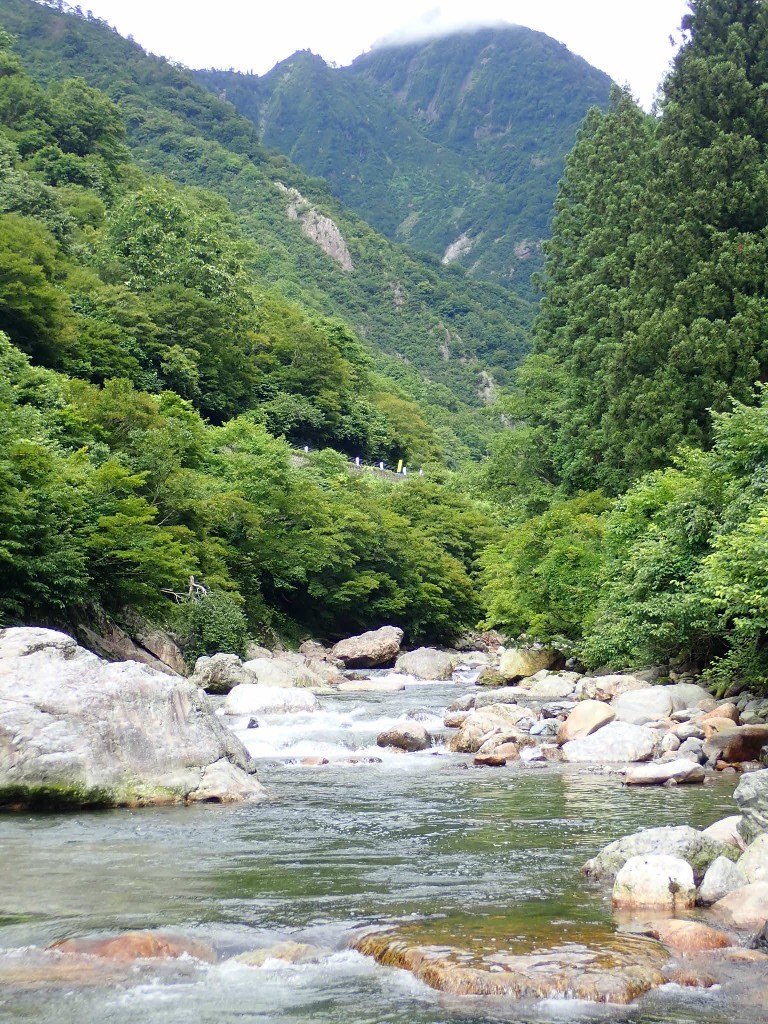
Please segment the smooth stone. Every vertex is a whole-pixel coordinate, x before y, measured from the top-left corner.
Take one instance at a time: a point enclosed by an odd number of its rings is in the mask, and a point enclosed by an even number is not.
[[[586,676],[582,678],[577,686],[577,695],[582,699],[597,700],[607,702],[624,693],[648,688],[653,684],[634,675],[622,674],[612,674],[603,676]]]
[[[282,688],[276,686],[245,683],[234,687],[227,696],[224,703],[225,714],[230,716],[306,712],[318,710],[320,706],[317,697],[308,690],[294,687]]]
[[[672,685],[663,687],[670,697],[673,711],[677,711],[696,707],[699,702],[712,700],[711,693],[699,685],[693,683],[679,682]]]
[[[498,757],[502,757],[506,761],[519,759],[520,755],[520,750],[519,745],[511,741],[507,741],[496,746],[493,753]]]
[[[692,908],[695,904],[696,889],[691,866],[683,859],[667,855],[647,855],[630,857],[618,872],[614,884],[612,898],[614,906],[620,909],[645,908],[656,908],[675,912]]]
[[[462,711],[460,712],[454,712],[447,714],[444,720],[444,726],[447,728],[452,728],[456,729],[460,727],[469,715],[469,711]]]
[[[616,697],[612,703],[617,721],[633,725],[641,726],[659,719],[668,717],[674,709],[668,687],[653,686],[645,689],[627,692]]]
[[[705,770],[698,762],[682,759],[677,759],[664,764],[651,763],[634,766],[628,770],[625,779],[625,784],[638,786],[651,785],[662,785],[671,781],[681,784],[691,784],[702,783],[705,778]]]
[[[599,879],[612,879],[630,857],[664,854],[685,860],[692,866],[695,880],[700,881],[716,857],[733,853],[733,848],[709,838],[699,831],[688,826],[664,826],[643,830],[617,840],[607,845],[593,858],[586,863],[582,870],[587,876]]]
[[[460,712],[472,710],[475,706],[476,696],[475,694],[465,694],[453,700],[447,709],[450,712]]]
[[[615,719],[615,713],[611,707],[601,701],[587,699],[580,702],[568,716],[565,722],[561,725],[558,735],[558,742],[562,745],[570,741],[581,739],[591,735]]]
[[[732,938],[727,934],[696,921],[670,919],[657,922],[653,925],[652,936],[677,953],[694,953],[732,947],[734,943]]]
[[[554,701],[568,698],[574,694],[579,677],[577,673],[566,672],[558,673],[552,673],[545,671],[537,674],[530,680],[525,681],[531,683],[528,694],[531,699],[549,701]]]
[[[541,648],[524,649],[520,648],[510,648],[505,651],[501,658],[498,671],[502,678],[508,681],[512,681],[532,676],[541,670],[554,668],[559,659],[559,655],[553,650]]]
[[[481,747],[492,734],[507,735],[514,739],[514,731],[519,722],[529,716],[530,712],[514,705],[494,704],[473,712],[462,724],[457,734],[451,738],[450,748],[453,752],[470,753],[477,753]]]
[[[726,924],[739,929],[747,929],[756,931],[762,928],[768,918],[768,882],[756,882],[733,891],[712,905],[711,912],[722,919]]]
[[[723,855],[714,860],[708,869],[700,886],[698,899],[702,905],[708,906],[716,902],[735,890],[743,887],[749,883],[739,865]]]
[[[570,762],[629,762],[650,760],[657,753],[659,738],[656,733],[646,727],[613,721],[585,738],[569,741],[562,747],[564,759]]]
[[[330,651],[330,656],[341,661],[348,668],[368,668],[392,665],[399,653],[404,631],[398,627],[384,626],[379,629],[365,632],[338,642]]]
[[[263,686],[272,686],[282,688],[293,687],[322,687],[326,681],[324,677],[310,669],[303,656],[286,653],[267,658],[255,659],[245,662],[243,667],[253,674],[251,681]]]
[[[661,750],[665,753],[674,752],[678,751],[681,745],[681,740],[672,733],[667,733],[663,738],[661,744]]]
[[[738,862],[739,867],[745,876],[747,884],[758,882],[768,882],[768,832],[759,836],[747,846]],[[766,907],[766,916],[768,919],[768,907]]]
[[[702,834],[718,841],[731,845],[741,851],[746,845],[740,833],[740,828],[742,820],[742,815],[733,815],[717,821],[703,830]]]
[[[716,705],[713,709],[706,712],[702,717],[701,721],[706,721],[717,718],[722,718],[729,719],[735,724],[739,724],[740,719],[738,709],[736,705],[731,703]]]
[[[376,742],[379,747],[392,747],[411,752],[425,750],[432,746],[432,736],[423,726],[415,722],[404,725],[395,726],[379,734]]]
[[[690,739],[697,739],[703,741],[705,737],[704,731],[697,722],[688,721],[675,727],[673,731],[676,736],[682,741]]]
[[[401,673],[407,674],[423,680],[450,680],[456,665],[456,657],[446,652],[424,647],[406,653],[400,654],[396,660],[395,671]]]
[[[495,753],[491,754],[479,754],[474,757],[473,763],[477,766],[498,767],[502,767],[506,765],[506,758],[503,757]]]

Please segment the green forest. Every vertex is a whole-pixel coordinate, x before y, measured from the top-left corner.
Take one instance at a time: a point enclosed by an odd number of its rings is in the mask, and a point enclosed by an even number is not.
[[[768,240],[768,4],[763,0],[694,0],[684,24],[685,39],[652,115],[615,87],[608,107],[590,109],[566,163],[545,255],[539,307],[389,242],[335,200],[327,186],[261,146],[249,121],[179,68],[145,54],[101,23],[25,0],[8,0],[3,9],[0,71],[0,621],[58,623],[97,606],[118,619],[129,608],[174,630],[189,656],[219,650],[242,651],[248,639],[332,637],[389,622],[405,628],[408,641],[449,642],[478,625],[555,646],[592,669],[693,664],[724,689],[736,680],[762,684],[768,672],[768,339],[766,260]],[[355,269],[346,273],[288,218],[278,182],[298,190],[340,227]],[[348,459],[357,456],[424,468],[424,476],[397,482],[348,470]],[[203,599],[188,596],[190,576],[206,588]]]

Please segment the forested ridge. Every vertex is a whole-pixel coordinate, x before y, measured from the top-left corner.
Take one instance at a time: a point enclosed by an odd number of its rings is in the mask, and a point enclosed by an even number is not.
[[[760,0],[696,0],[684,22],[686,40],[664,85],[660,117],[645,115],[628,95],[616,90],[609,112],[591,111],[568,159],[546,262],[543,302],[533,331],[533,352],[521,369],[510,412],[519,422],[485,470],[487,483],[509,506],[514,525],[502,545],[486,556],[490,622],[572,647],[589,665],[623,666],[691,659],[723,684],[735,678],[765,680],[768,619],[766,468],[768,456],[766,243],[768,239],[766,91],[768,87],[768,5]]]
[[[529,357],[514,371],[527,344],[524,305],[392,246],[336,203],[324,186],[261,148],[249,123],[179,70],[125,42],[104,26],[21,0],[7,0],[16,41],[4,36],[0,72],[0,245],[2,586],[2,621],[53,621],[75,608],[98,605],[117,618],[126,606],[173,627],[190,652],[241,648],[249,636],[332,636],[388,621],[405,627],[409,639],[447,640],[479,623],[556,646],[591,668],[692,664],[723,686],[763,683],[768,667],[766,314],[768,6],[764,0],[695,0],[685,23],[685,42],[664,85],[660,111],[649,116],[622,90],[586,117],[561,179]],[[275,181],[298,191],[339,224],[356,267],[352,273],[304,237]],[[346,472],[345,457],[355,455],[427,466],[426,476],[398,486]],[[477,392],[496,377],[511,386],[484,410]],[[318,448],[301,467],[290,460],[291,444]],[[186,597],[190,576],[206,587],[204,601]]]
[[[334,68],[309,51],[298,52],[262,76],[217,70],[195,72],[196,78],[231,102],[255,124],[264,143],[281,151],[310,174],[325,178],[334,194],[389,238],[463,265],[474,278],[494,281],[529,299],[538,297],[530,279],[541,267],[541,241],[548,236],[557,181],[580,122],[592,104],[607,105],[611,79],[549,37],[519,25],[469,30],[403,45],[379,44],[346,67]]]
[[[437,462],[426,478],[396,485],[347,473],[347,455],[429,462],[440,455],[440,443],[417,406],[379,373],[359,339],[344,322],[291,303],[259,275],[260,255],[221,196],[145,173],[130,157],[122,114],[110,99],[78,77],[39,84],[26,72],[5,32],[0,39],[0,442],[0,613],[3,622],[59,622],[97,607],[118,618],[130,610],[172,627],[183,640],[188,656],[220,649],[240,651],[251,636],[335,635],[391,620],[416,637],[448,638],[481,614],[475,577],[479,547],[496,531],[489,513],[451,486]],[[288,441],[322,449],[295,466]]]

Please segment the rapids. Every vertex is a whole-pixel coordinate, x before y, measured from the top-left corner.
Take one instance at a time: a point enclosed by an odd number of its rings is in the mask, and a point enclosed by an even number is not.
[[[542,942],[612,922],[608,894],[581,879],[578,867],[608,841],[647,825],[691,823],[701,828],[732,812],[732,783],[638,791],[625,789],[615,775],[551,764],[488,769],[472,768],[470,756],[447,753],[441,739],[444,709],[472,680],[466,673],[456,683],[414,684],[400,692],[324,695],[317,713],[260,716],[258,728],[247,729],[247,719],[231,722],[260,764],[260,777],[274,798],[266,804],[0,818],[0,968],[28,963],[38,948],[68,936],[148,928],[176,930],[212,943],[220,957],[214,966],[186,960],[131,967],[129,980],[111,984],[6,984],[0,991],[0,1023],[71,1024],[305,1024],[457,1024],[479,1022],[619,1021],[632,1024],[732,1024],[734,1012],[718,989],[703,991],[667,986],[627,1008],[605,1007],[554,1000],[514,1007],[478,997],[456,997],[433,991],[404,971],[380,966],[348,948],[349,937],[365,926],[432,921],[444,933],[457,934],[481,918],[489,935],[533,934]],[[376,734],[411,714],[437,735],[438,745],[429,751],[402,755],[376,747]],[[257,968],[226,958],[288,940],[310,944],[319,950],[316,963],[290,964],[272,959]],[[328,764],[303,766],[304,758],[327,758]]]

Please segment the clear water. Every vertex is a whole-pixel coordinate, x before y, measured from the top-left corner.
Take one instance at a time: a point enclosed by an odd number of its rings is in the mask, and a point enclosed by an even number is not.
[[[417,1024],[506,1021],[528,1024],[567,1020],[586,1022],[613,1020],[636,1024],[731,1024],[735,1014],[720,992],[666,988],[628,1009],[553,1001],[527,1006],[436,993],[405,972],[382,967],[348,949],[349,935],[364,925],[431,919],[457,931],[481,917],[508,936],[534,930],[555,940],[565,927],[612,920],[607,894],[580,879],[578,867],[604,843],[643,826],[688,823],[702,827],[732,812],[731,785],[627,791],[615,777],[559,766],[475,769],[466,757],[437,750],[411,755],[382,752],[374,745],[377,733],[409,712],[418,712],[428,728],[440,728],[444,708],[465,687],[432,683],[392,694],[351,694],[323,698],[320,713],[262,718],[260,728],[240,732],[261,764],[260,777],[274,795],[271,804],[45,816],[0,818],[0,960],[23,962],[30,950],[67,936],[145,928],[178,930],[212,942],[221,960],[211,967],[183,961],[136,969],[128,984],[0,989],[0,1022],[55,1022],[59,1024],[215,1024],[333,1022]],[[318,964],[293,965],[270,961],[260,969],[225,960],[229,955],[288,939],[312,943],[323,951]],[[301,758],[328,757],[330,764],[308,768]],[[743,1024],[764,1019],[756,1009]]]

